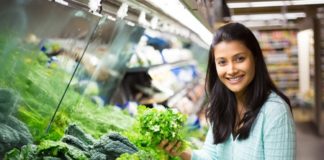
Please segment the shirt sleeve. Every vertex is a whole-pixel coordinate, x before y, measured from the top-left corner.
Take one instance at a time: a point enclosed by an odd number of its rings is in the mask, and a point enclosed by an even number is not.
[[[274,111],[270,114],[266,115],[269,119],[265,122],[264,129],[264,152],[266,160],[296,160],[296,140],[295,125],[288,105],[281,103],[272,103],[272,105],[284,105],[282,106],[272,106]]]
[[[212,128],[209,128],[205,141],[203,147],[199,150],[193,150],[191,158],[191,160],[216,160],[217,158],[216,146],[217,145],[213,144],[214,140],[212,132]]]

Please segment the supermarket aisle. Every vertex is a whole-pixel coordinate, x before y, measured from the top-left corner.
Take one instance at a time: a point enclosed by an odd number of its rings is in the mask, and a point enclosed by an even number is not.
[[[324,137],[320,137],[316,134],[315,129],[315,125],[309,122],[298,122],[297,125],[297,160],[323,160],[324,154]]]
[[[303,111],[299,112],[294,111],[294,116],[296,121],[297,139],[297,160],[323,160],[324,154],[324,149],[323,151],[324,145],[324,137],[320,137],[316,132],[316,128],[314,124],[310,121],[310,117],[308,112],[307,111]]]

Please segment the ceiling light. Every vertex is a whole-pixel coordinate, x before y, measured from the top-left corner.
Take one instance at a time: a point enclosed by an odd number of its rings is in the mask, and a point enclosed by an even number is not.
[[[275,1],[257,2],[245,2],[231,3],[227,3],[228,7],[231,8],[242,8],[259,7],[278,7],[282,6],[297,5],[311,5],[320,4],[324,4],[324,1],[322,0],[293,0],[289,1]]]
[[[206,44],[210,44],[212,40],[212,34],[206,27],[201,24],[199,20],[192,15],[189,10],[184,7],[179,0],[171,0],[167,1],[157,0],[147,0],[156,7],[160,8],[161,10],[181,23],[185,26],[186,26],[199,35],[199,36]]]
[[[307,15],[303,12],[297,12],[293,13],[277,14],[259,14],[241,15],[234,15],[231,17],[233,21],[238,21],[236,22],[243,21],[260,20],[276,20],[274,19],[281,20],[289,20],[294,19],[307,17],[305,16]]]

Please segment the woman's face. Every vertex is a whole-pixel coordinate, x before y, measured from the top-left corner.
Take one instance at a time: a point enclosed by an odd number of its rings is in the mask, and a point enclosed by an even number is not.
[[[237,95],[241,95],[246,89],[253,79],[255,75],[255,64],[253,56],[251,52],[242,42],[238,41],[223,41],[214,46],[214,54],[216,67],[218,76],[220,80],[226,87]]]

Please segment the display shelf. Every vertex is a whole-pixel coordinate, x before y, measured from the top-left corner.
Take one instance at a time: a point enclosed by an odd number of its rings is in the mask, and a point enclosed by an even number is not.
[[[190,64],[194,64],[196,63],[192,60],[182,60],[184,61],[179,61],[172,63],[161,64],[153,65],[145,67],[130,67],[132,68],[128,67],[126,72],[148,72],[149,70],[160,69],[167,69],[175,67],[177,67]]]
[[[193,89],[196,84],[197,86],[197,80],[198,82],[197,78],[196,80],[189,84],[184,87],[176,92],[176,93],[169,98],[167,102],[167,106],[170,106],[171,107],[175,105],[181,98],[185,97],[188,92]]]
[[[155,104],[160,104],[166,107],[177,108],[182,108],[186,105],[191,106],[201,105],[203,102],[197,103],[204,96],[200,93],[192,94],[190,99],[189,93],[195,93],[195,88],[201,84],[201,78],[194,60],[187,60],[185,61],[180,61],[173,63],[154,65],[147,67],[138,67],[128,68],[125,76],[121,84],[127,101],[134,101],[144,105],[151,106]],[[192,113],[196,112],[196,108],[191,107],[191,109],[185,109],[187,113]]]
[[[296,30],[268,30],[266,31],[258,31],[258,34],[257,34],[260,45],[264,55],[268,70],[272,79],[278,88],[282,91],[289,97],[292,102],[298,93],[299,83],[298,55],[297,45]]]

